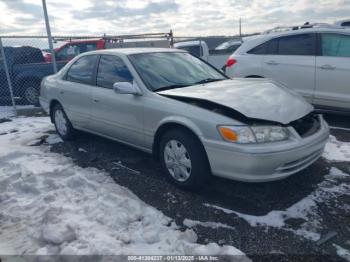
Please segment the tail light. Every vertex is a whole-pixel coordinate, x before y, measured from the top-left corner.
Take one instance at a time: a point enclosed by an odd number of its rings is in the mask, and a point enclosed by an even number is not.
[[[238,60],[233,59],[235,58],[229,57],[226,63],[226,67],[230,67],[234,65],[237,61]]]

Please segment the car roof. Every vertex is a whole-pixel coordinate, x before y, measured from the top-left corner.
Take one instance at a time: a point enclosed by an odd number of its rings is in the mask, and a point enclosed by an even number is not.
[[[185,51],[173,48],[114,48],[112,49],[108,49],[98,50],[90,52],[87,53],[91,54],[93,53],[98,54],[121,54],[128,55],[144,53],[171,52],[185,52]]]

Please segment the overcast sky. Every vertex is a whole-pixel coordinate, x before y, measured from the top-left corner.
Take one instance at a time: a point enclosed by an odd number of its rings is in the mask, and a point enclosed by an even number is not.
[[[47,3],[53,35],[112,34],[121,34],[159,32],[168,32],[171,27],[176,35],[196,36],[201,35],[232,35],[238,33],[238,20],[241,16],[243,33],[249,33],[256,32],[280,25],[300,24],[306,21],[317,22],[333,22],[341,19],[350,18],[350,0],[151,0],[147,1],[143,0],[47,0]],[[0,0],[0,34],[23,34],[28,35],[35,34],[44,35],[45,31],[41,0]]]

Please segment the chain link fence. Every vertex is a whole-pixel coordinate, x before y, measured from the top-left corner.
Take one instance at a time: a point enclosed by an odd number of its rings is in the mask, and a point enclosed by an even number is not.
[[[18,109],[39,106],[39,101],[40,83],[44,77],[54,74],[55,70],[55,66],[52,61],[55,60],[56,68],[59,70],[67,63],[76,56],[82,53],[95,50],[110,48],[141,47],[170,47],[172,44],[172,32],[168,33],[159,33],[132,35],[114,36],[57,36],[52,38],[54,50],[53,55],[50,51],[48,43],[48,38],[44,36],[0,36],[0,119],[15,116]]]
[[[180,37],[174,38],[172,31],[168,33],[156,33],[132,35],[112,36],[105,35],[85,36],[52,36],[54,52],[52,55],[50,51],[47,36],[0,36],[0,119],[15,116],[17,111],[23,108],[34,107],[39,106],[39,96],[41,80],[46,76],[54,74],[53,55],[55,58],[58,71],[67,63],[76,56],[82,53],[99,49],[114,48],[137,47],[169,47],[173,46],[174,42],[194,40],[202,40],[208,43],[209,48],[213,48],[217,45],[232,38],[224,37]]]

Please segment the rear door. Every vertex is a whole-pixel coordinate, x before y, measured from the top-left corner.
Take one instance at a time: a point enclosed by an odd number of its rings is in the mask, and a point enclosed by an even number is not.
[[[296,34],[280,37],[270,40],[269,51],[264,57],[263,66],[263,73],[265,77],[270,78],[283,84],[289,88],[293,89],[301,94],[310,102],[312,102],[315,85],[316,37],[315,33],[303,33],[301,34]]]
[[[63,80],[59,80],[59,87],[56,95],[58,99],[62,104],[64,109],[72,123],[78,127],[85,128],[90,118],[91,114],[92,99],[91,94],[92,85],[94,85],[95,73],[96,68],[98,55],[88,55],[80,58],[71,65],[65,76]]]
[[[338,33],[322,33],[320,36],[320,56],[316,56],[316,81],[315,98],[314,102],[315,104],[327,107],[333,107],[350,109],[350,34]]]
[[[96,85],[93,89],[93,101],[94,103],[92,113],[93,120],[90,124],[90,128],[96,132],[130,144],[140,146],[144,144],[143,125],[143,97],[129,94],[122,94],[116,93],[113,89],[113,84],[117,82],[133,82],[133,77],[130,72],[125,63],[119,56],[113,55],[101,55],[97,71]]]

